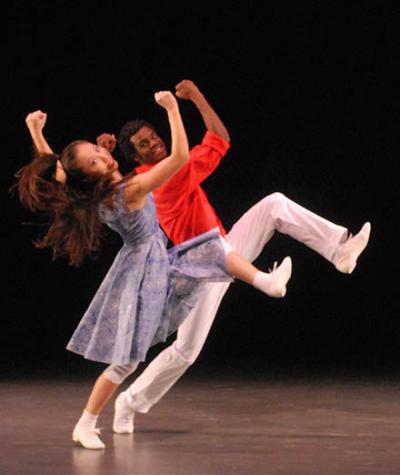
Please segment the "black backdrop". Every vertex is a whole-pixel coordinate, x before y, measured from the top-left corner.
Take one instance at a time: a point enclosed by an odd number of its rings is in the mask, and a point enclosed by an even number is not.
[[[152,94],[159,89],[172,89],[179,80],[189,77],[198,84],[230,130],[233,146],[217,171],[203,185],[227,229],[256,201],[276,190],[356,233],[366,219],[372,222],[371,242],[352,276],[340,275],[327,261],[286,236],[276,235],[256,263],[265,268],[290,254],[295,264],[286,299],[272,300],[241,283],[235,283],[225,298],[197,368],[256,370],[260,373],[288,374],[350,372],[397,374],[400,367],[400,324],[397,301],[397,179],[394,166],[399,150],[397,141],[399,96],[398,89],[397,9],[386,2],[277,2],[270,6],[250,1],[246,7],[192,4],[117,2],[12,2],[8,4],[8,37],[6,53],[3,115],[7,133],[3,158],[3,301],[1,341],[3,373],[19,374],[91,371],[96,366],[63,349],[118,249],[119,238],[110,234],[100,258],[74,270],[63,261],[52,263],[48,252],[35,250],[30,241],[43,229],[7,192],[14,172],[30,159],[31,145],[24,121],[26,113],[40,108],[49,114],[45,134],[56,151],[77,137],[93,140],[101,131],[117,131],[126,120],[139,116],[148,118],[167,136],[167,123],[162,110],[153,101]],[[205,129],[193,105],[183,102],[181,106],[191,146],[200,140]]]

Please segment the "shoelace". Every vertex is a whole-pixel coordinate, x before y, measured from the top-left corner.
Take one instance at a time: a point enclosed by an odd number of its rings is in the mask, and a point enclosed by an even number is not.
[[[278,262],[276,260],[273,265],[272,270],[270,267],[269,269],[269,273],[271,273],[276,270],[277,266],[278,266]]]

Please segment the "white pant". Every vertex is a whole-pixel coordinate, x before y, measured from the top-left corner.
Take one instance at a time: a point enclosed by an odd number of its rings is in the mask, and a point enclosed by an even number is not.
[[[259,202],[243,215],[232,228],[226,238],[233,248],[250,261],[254,261],[276,231],[286,234],[308,246],[330,261],[338,245],[346,239],[347,229],[329,222],[295,203],[280,193],[272,193]],[[177,337],[173,344],[160,353],[125,392],[129,404],[135,411],[145,413],[163,396],[197,358],[205,342],[221,301],[230,283],[208,283],[188,317],[178,329]]]

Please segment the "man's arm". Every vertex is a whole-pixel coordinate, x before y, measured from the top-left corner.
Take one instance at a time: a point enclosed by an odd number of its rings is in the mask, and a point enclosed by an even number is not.
[[[207,131],[201,144],[195,146],[190,152],[190,158],[186,164],[178,171],[176,175],[163,185],[163,194],[167,193],[171,200],[178,202],[185,198],[193,191],[217,168],[230,146],[228,142],[212,132]]]
[[[230,141],[230,136],[224,124],[215,111],[208,102],[206,98],[193,81],[189,80],[183,80],[175,86],[176,91],[175,93],[178,98],[192,101],[199,111],[204,122],[206,128],[219,136],[229,143]]]

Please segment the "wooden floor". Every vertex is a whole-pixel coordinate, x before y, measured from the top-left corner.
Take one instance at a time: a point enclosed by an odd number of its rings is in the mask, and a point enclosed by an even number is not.
[[[112,405],[105,411],[99,422],[106,447],[104,451],[91,451],[72,445],[71,431],[81,411],[92,381],[87,379],[73,380],[54,379],[25,381],[9,379],[0,383],[0,409],[1,425],[0,448],[0,474],[5,475],[184,475],[250,475],[254,474],[323,475],[400,475],[400,382],[346,381],[266,381],[233,378],[224,380],[193,378],[187,374],[150,413],[137,415],[135,435],[118,435],[111,433]]]

